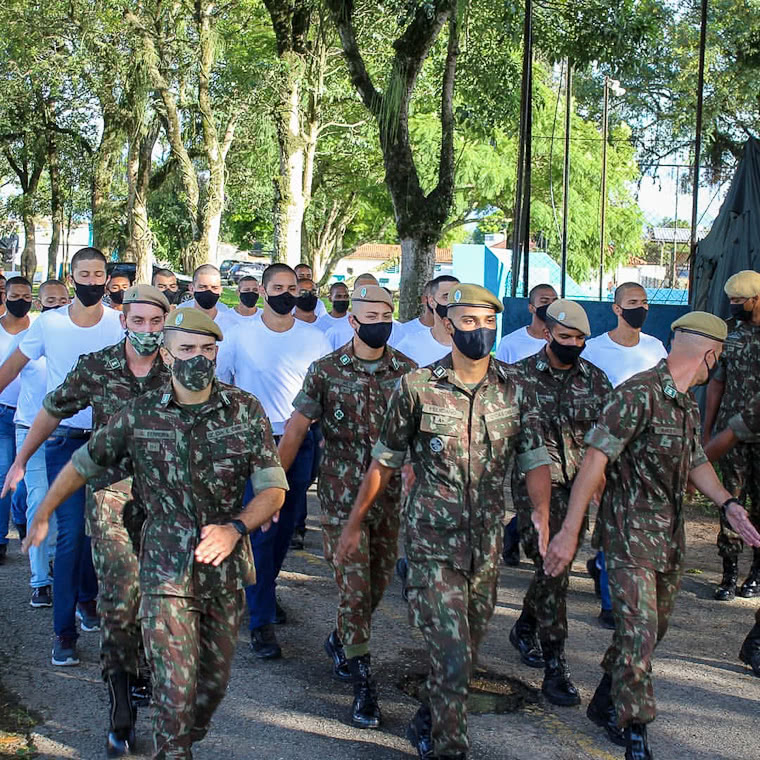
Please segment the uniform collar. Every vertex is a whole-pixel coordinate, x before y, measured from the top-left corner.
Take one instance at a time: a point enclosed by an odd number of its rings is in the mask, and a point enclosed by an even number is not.
[[[207,402],[205,402],[204,407],[217,408],[224,406],[229,406],[231,402],[228,391],[222,387],[215,378],[212,382],[212,392]],[[179,409],[184,407],[177,402],[174,396],[171,379],[164,385],[159,401],[159,407],[168,408],[171,404]]]
[[[361,373],[368,374],[365,362],[356,356],[354,349],[353,338],[340,350],[337,360],[339,365],[343,367],[351,366],[356,371]],[[379,360],[375,374],[391,370],[396,371],[401,368],[401,363],[396,356],[395,351],[390,346],[386,344],[383,354]]]
[[[552,370],[546,350],[546,345],[534,357],[535,367],[537,371],[548,372]],[[580,357],[578,362],[568,370],[562,371],[566,375],[572,375],[580,373],[586,377],[590,371],[586,362]]]
[[[685,406],[686,394],[680,392],[677,388],[668,368],[666,359],[661,359],[655,367],[655,371],[657,372],[662,390],[665,397],[673,401],[680,406]]]
[[[468,393],[472,393],[472,390],[465,385],[457,378],[453,365],[453,358],[450,352],[432,366],[430,380],[432,382],[437,382],[445,380],[456,387]],[[491,355],[486,374],[480,385],[504,383],[508,380],[508,366],[496,361]]]
[[[128,368],[126,356],[126,348],[127,338],[125,337],[118,343],[107,349],[109,355],[104,364],[106,370],[117,371],[135,377]],[[163,362],[158,352],[147,375],[141,378],[135,379],[145,379],[153,377],[160,374],[168,373],[168,369]]]

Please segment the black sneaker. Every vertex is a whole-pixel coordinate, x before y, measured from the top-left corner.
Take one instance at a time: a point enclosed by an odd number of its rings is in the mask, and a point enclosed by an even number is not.
[[[587,572],[592,577],[594,584],[595,594],[597,598],[601,598],[601,572],[596,564],[596,557],[589,558],[586,563]]]
[[[600,627],[611,630],[615,630],[615,623],[613,614],[611,610],[601,609],[598,618],[599,623]]]
[[[32,594],[30,602],[30,606],[34,608],[52,607],[52,590],[50,585],[45,585],[45,586],[34,588]]]
[[[56,636],[52,653],[51,663],[55,666],[74,666],[80,663],[76,649],[76,637]]]
[[[18,533],[20,543],[23,542],[26,537],[27,533],[27,523],[15,523],[16,528]]]
[[[6,560],[7,554],[7,544],[0,544],[0,565],[4,564]]]
[[[285,625],[287,622],[287,615],[286,611],[282,605],[280,604],[279,599],[276,599],[275,625]]]
[[[100,630],[100,621],[97,612],[96,600],[77,603],[76,617],[80,622],[80,627],[83,632],[96,632]]]
[[[304,550],[305,546],[305,530],[301,530],[297,529],[292,536],[290,545],[290,549],[295,550]]]
[[[251,630],[251,641],[250,646],[253,653],[258,659],[277,659],[281,657],[281,649],[276,638],[273,624],[267,624]]]

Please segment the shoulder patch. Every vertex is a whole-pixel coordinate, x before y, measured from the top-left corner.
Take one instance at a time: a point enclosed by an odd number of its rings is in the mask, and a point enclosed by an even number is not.
[[[395,357],[393,357],[391,363],[391,365],[394,370],[398,370],[400,366],[400,365],[398,361]]]
[[[667,385],[664,389],[665,395],[671,398],[675,399],[678,393],[676,388],[671,385]]]
[[[437,367],[433,370],[432,375],[437,378],[440,378],[446,375],[446,370],[444,367],[440,366],[435,366]]]
[[[548,363],[543,360],[539,360],[536,365],[537,370],[542,371],[546,370],[549,366]]]
[[[106,364],[106,368],[109,369],[117,369],[120,367],[120,363],[118,359],[114,358],[111,358]]]
[[[350,363],[350,357],[346,354],[342,354],[339,358],[339,360],[340,364],[344,366]]]

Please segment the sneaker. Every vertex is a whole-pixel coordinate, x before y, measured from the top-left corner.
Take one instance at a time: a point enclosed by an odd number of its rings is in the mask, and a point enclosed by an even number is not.
[[[615,630],[615,623],[613,614],[611,610],[601,609],[598,620],[600,627],[611,630]]]
[[[253,653],[258,659],[277,659],[281,657],[281,649],[276,638],[273,624],[267,624],[251,630],[251,641],[250,645]]]
[[[277,598],[276,600],[276,606],[275,619],[274,621],[275,625],[285,625],[287,622],[287,615],[286,611]]]
[[[83,632],[96,632],[100,630],[100,623],[95,600],[77,603],[76,616],[80,623],[80,627]]]
[[[27,523],[15,523],[16,528],[18,533],[20,543],[23,542],[26,537],[27,533]]]
[[[305,530],[297,529],[296,530],[291,538],[290,549],[295,550],[304,550],[305,546]]]
[[[76,650],[76,637],[56,636],[52,653],[52,657],[51,661],[54,666],[74,666],[80,663]]]
[[[402,590],[402,598],[406,601],[408,601],[408,589],[407,585],[408,575],[408,562],[406,557],[402,557],[397,559],[395,570],[396,575],[401,582]]]
[[[30,602],[30,606],[34,608],[52,607],[52,590],[50,585],[45,585],[45,586],[34,588],[32,594]]]

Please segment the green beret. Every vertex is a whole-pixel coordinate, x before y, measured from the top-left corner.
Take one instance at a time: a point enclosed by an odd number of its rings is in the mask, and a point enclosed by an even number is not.
[[[166,320],[164,330],[174,330],[207,335],[215,337],[219,341],[223,341],[223,334],[216,322],[198,309],[192,307],[176,309],[170,313]]]
[[[725,341],[728,332],[726,322],[718,317],[709,313],[700,311],[692,311],[679,318],[671,324],[671,329],[675,331],[681,331],[696,334],[717,341],[721,342]]]
[[[750,270],[743,270],[731,276],[726,282],[724,286],[724,291],[729,298],[733,297],[738,298],[751,298],[760,294],[760,273]]]
[[[503,312],[503,304],[492,292],[481,286],[474,284],[461,283],[456,285],[449,293],[447,306],[451,307],[456,306],[466,306],[492,308],[498,313]]]
[[[358,302],[377,303],[384,303],[393,308],[393,302],[391,294],[382,287],[378,285],[373,285],[369,284],[356,287],[351,297],[354,303]]]
[[[123,305],[139,303],[144,303],[156,306],[160,308],[167,314],[170,310],[170,306],[168,300],[162,292],[153,286],[145,284],[136,284],[127,289],[124,294],[123,301]]]
[[[547,316],[562,326],[580,331],[588,338],[591,334],[589,322],[585,310],[577,303],[573,301],[564,299],[560,299],[551,303],[546,312]]]

